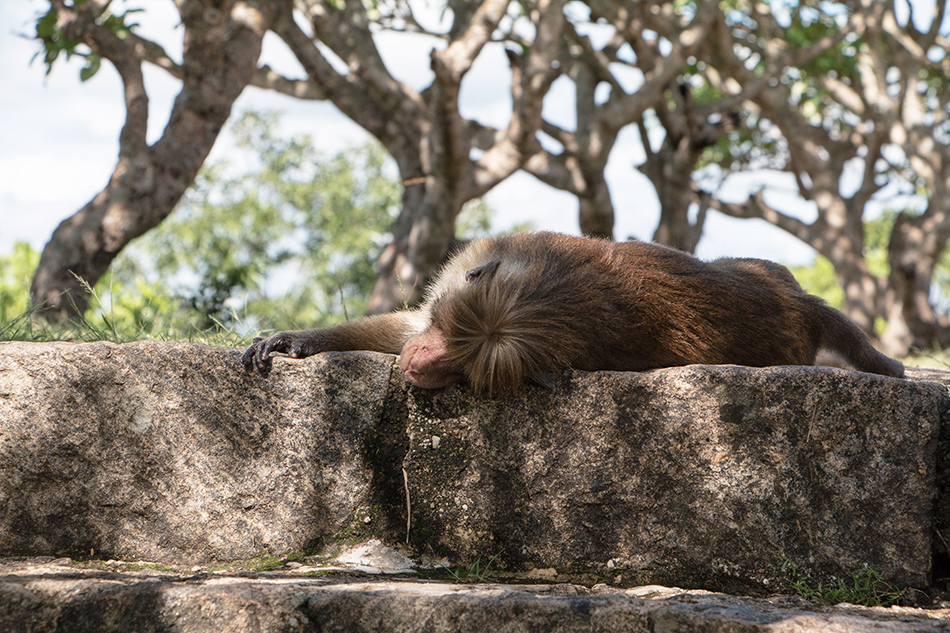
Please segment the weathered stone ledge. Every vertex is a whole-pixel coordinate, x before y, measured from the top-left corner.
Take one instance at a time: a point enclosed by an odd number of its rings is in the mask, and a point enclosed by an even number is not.
[[[197,564],[307,551],[376,538],[391,544],[409,542],[410,552],[465,566],[494,558],[496,569],[618,585],[663,584],[728,591],[769,593],[789,588],[783,560],[792,560],[816,582],[845,576],[868,564],[894,585],[926,588],[931,583],[935,520],[943,526],[942,504],[934,507],[946,447],[938,448],[942,419],[950,405],[945,386],[825,368],[686,367],[642,373],[566,373],[552,389],[534,387],[510,399],[477,398],[461,387],[429,392],[407,388],[391,356],[365,353],[325,354],[302,361],[278,359],[267,377],[247,372],[239,361],[240,351],[182,343],[143,342],[126,344],[0,343],[0,555],[95,556]]]
[[[598,633],[656,633],[664,630],[685,633],[808,633],[843,632],[905,633],[950,631],[950,609],[870,608],[846,605],[820,607],[803,599],[787,597],[752,599],[702,591],[649,586],[623,590],[603,585],[462,585],[423,581],[305,576],[293,570],[240,574],[229,572],[183,574],[146,568],[138,571],[116,570],[105,564],[73,565],[68,561],[36,560],[0,561],[0,628],[11,633],[49,631],[80,633],[163,633],[173,631],[229,633],[326,632],[421,633],[450,631],[463,633],[548,631]]]

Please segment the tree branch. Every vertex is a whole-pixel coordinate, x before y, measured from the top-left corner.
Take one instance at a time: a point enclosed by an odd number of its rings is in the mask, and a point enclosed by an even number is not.
[[[781,212],[767,204],[764,199],[764,192],[760,191],[753,194],[743,203],[727,203],[715,198],[709,193],[698,189],[694,189],[694,200],[702,207],[710,208],[732,217],[747,219],[762,219],[782,229],[819,250],[816,244],[822,233],[820,219],[813,224],[809,225],[794,217]]]
[[[304,100],[323,101],[329,98],[328,94],[317,82],[306,80],[296,80],[287,78],[272,70],[270,66],[266,64],[257,69],[249,84],[258,88],[269,90],[298,99]]]
[[[450,73],[442,81],[459,84],[487,43],[491,41],[492,36],[507,11],[509,0],[486,0],[478,7],[461,36],[451,42],[445,50],[433,55],[433,69],[438,73]]]
[[[291,82],[278,76],[263,74],[266,67],[257,73],[255,78],[283,91],[308,95],[312,98],[330,100],[352,120],[366,129],[393,151],[393,137],[402,131],[398,128],[406,126],[392,123],[407,116],[423,117],[427,107],[419,94],[402,85],[394,86],[387,72],[383,77],[378,73],[367,72],[365,76],[353,74],[341,75],[326,58],[312,40],[295,21],[291,13],[278,15],[273,31],[286,43],[309,76],[308,82]],[[383,87],[372,83],[376,78],[384,82]]]
[[[162,46],[150,40],[145,39],[133,32],[128,35],[126,39],[132,42],[134,46],[136,57],[141,60],[149,63],[164,70],[177,79],[182,79],[183,75],[183,68],[169,56]]]
[[[512,89],[513,111],[504,137],[474,163],[470,185],[474,197],[482,195],[522,166],[526,160],[541,149],[536,137],[542,121],[541,113],[544,96],[560,72],[553,62],[558,59],[558,51],[561,45],[565,19],[563,13],[564,0],[540,0],[537,11],[539,16],[535,40],[524,57],[520,58],[509,51],[513,74]]]
[[[587,184],[580,175],[580,167],[576,158],[565,155],[557,156],[543,149],[528,158],[522,169],[540,181],[556,189],[568,192],[579,197],[588,196]]]
[[[406,85],[394,79],[387,69],[374,40],[371,28],[372,23],[361,0],[346,0],[345,7],[337,9],[334,3],[308,0],[306,13],[313,27],[315,40],[323,43],[346,64],[349,71],[345,81],[340,81],[340,76],[319,52],[313,42],[296,25],[291,14],[281,21],[279,35],[291,46],[285,35],[294,39],[291,49],[305,67],[312,78],[320,83],[337,106],[343,109],[336,99],[361,93],[363,99],[370,98],[378,109],[373,116],[373,134],[381,139],[385,139],[385,124],[379,119],[387,112],[398,112],[410,101],[417,107],[424,107],[420,95]],[[355,109],[343,110],[351,118],[366,127],[365,123],[357,118]],[[357,81],[362,85],[356,88]]]
[[[120,133],[120,144],[119,155],[127,160],[140,155],[147,150],[148,102],[141,65],[133,42],[119,37],[99,22],[99,18],[107,9],[107,3],[89,2],[84,4],[67,6],[63,0],[54,0],[50,3],[56,8],[59,26],[68,38],[87,44],[94,52],[111,62],[119,74],[123,84],[126,112],[126,119]]]

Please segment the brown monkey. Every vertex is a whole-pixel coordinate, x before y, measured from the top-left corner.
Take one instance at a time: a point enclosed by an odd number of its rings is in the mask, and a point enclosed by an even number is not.
[[[254,342],[242,357],[245,365],[263,370],[277,351],[299,359],[322,351],[369,350],[401,354],[401,366],[410,384],[435,389],[466,379],[479,392],[500,393],[516,391],[524,382],[561,369],[634,371],[691,364],[812,365],[820,347],[836,352],[861,371],[902,378],[904,365],[874,350],[866,335],[851,321],[817,297],[806,294],[785,267],[769,261],[750,259],[722,259],[706,263],[679,251],[639,241],[621,243],[549,233],[529,233],[474,241],[447,262],[419,309],[369,317],[322,330],[280,333]]]

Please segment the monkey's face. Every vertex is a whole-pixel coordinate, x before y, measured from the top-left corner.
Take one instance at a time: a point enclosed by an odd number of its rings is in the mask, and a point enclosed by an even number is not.
[[[438,328],[430,328],[424,332],[410,339],[403,348],[400,358],[400,364],[408,382],[416,386],[424,388],[438,388],[447,386],[458,382],[463,376],[461,369],[450,360],[446,336]]]

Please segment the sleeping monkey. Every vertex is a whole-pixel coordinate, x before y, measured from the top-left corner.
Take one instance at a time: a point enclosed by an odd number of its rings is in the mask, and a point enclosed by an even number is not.
[[[861,371],[902,378],[904,365],[876,351],[867,337],[853,322],[819,298],[805,293],[785,266],[761,259],[723,259],[705,263],[683,252],[641,241],[617,242],[542,232],[512,235],[473,241],[448,261],[418,309],[366,317],[326,329],[278,333],[266,339],[256,339],[243,356],[245,366],[263,370],[276,352],[300,359],[324,351],[369,350],[401,355],[401,366],[408,381],[418,387],[437,388],[464,381],[478,391],[493,394],[516,392],[524,383],[563,369],[636,371],[691,364],[735,364],[752,366],[813,365],[819,348],[835,352]]]

